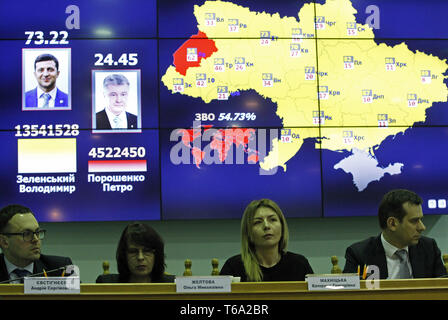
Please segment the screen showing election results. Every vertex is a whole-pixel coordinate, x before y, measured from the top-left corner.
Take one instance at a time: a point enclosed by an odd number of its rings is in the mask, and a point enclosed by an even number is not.
[[[218,1],[190,0],[136,0],[130,1],[76,0],[0,2],[0,55],[2,59],[0,85],[0,207],[15,202],[31,207],[39,221],[100,221],[200,219],[239,219],[248,203],[254,199],[269,198],[278,203],[286,217],[374,216],[383,195],[391,189],[402,188],[413,190],[422,197],[424,214],[447,214],[448,164],[445,160],[448,147],[448,51],[448,21],[444,15],[448,10],[447,1],[287,0],[240,0]]]

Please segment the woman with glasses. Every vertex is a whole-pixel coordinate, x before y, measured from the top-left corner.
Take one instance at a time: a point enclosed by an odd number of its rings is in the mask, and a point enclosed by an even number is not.
[[[166,266],[165,262],[164,243],[159,234],[152,228],[149,225],[135,222],[127,226],[122,233],[116,253],[117,267],[119,274],[99,275],[96,281],[98,283],[155,283],[174,282],[174,275],[169,275],[165,274],[165,270]]]

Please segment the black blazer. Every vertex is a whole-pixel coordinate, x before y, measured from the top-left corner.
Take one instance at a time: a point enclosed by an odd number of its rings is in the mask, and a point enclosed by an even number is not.
[[[45,268],[48,276],[61,276],[62,271],[57,271],[48,273],[47,271],[53,270],[73,264],[71,259],[67,257],[56,256],[46,255],[41,254],[38,260],[34,261],[33,274],[38,273],[42,273]],[[4,254],[0,254],[0,281],[6,281],[10,279],[8,273],[5,262],[4,258]]]
[[[363,265],[375,265],[379,267],[380,271],[380,279],[387,279],[388,273],[385,251],[381,241],[381,235],[375,237],[371,237],[365,240],[356,243],[347,248],[345,256],[346,261],[343,273],[356,273],[359,265],[362,271]],[[418,244],[409,246],[409,256],[414,278],[431,278],[446,275],[446,270],[442,262],[441,253],[434,239],[422,236],[419,240]]]
[[[96,280],[96,283],[120,283],[119,274],[109,274],[105,275],[99,275]],[[161,280],[153,283],[174,283],[175,281],[175,276],[173,275],[164,274]]]
[[[101,130],[111,130],[112,128],[108,118],[105,110],[103,110],[97,113],[96,114],[96,129]],[[127,123],[127,128],[130,129],[138,129],[137,124],[137,116],[131,113],[127,112],[126,111]]]

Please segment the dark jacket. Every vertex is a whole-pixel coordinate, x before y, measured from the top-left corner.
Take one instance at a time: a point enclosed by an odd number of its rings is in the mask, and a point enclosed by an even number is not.
[[[385,251],[381,241],[381,235],[376,237],[372,237],[347,247],[345,257],[346,261],[343,273],[356,273],[359,265],[362,271],[363,265],[376,265],[380,271],[380,279],[387,279],[388,273]],[[431,278],[446,275],[446,270],[442,262],[441,253],[434,239],[422,236],[419,240],[418,244],[409,246],[409,256],[414,278]]]
[[[99,130],[112,130],[112,128],[108,118],[105,110],[99,111],[101,112],[96,113],[96,129]],[[137,124],[137,116],[128,112],[126,112],[127,122],[127,129],[138,129]]]
[[[43,273],[44,268],[48,276],[61,276],[63,270],[59,270],[52,272],[47,272],[49,271],[70,265],[73,265],[71,259],[67,257],[56,256],[46,255],[41,254],[38,260],[34,261],[33,274],[39,273]],[[0,282],[4,281],[9,280],[9,277],[4,258],[4,254],[0,254]]]

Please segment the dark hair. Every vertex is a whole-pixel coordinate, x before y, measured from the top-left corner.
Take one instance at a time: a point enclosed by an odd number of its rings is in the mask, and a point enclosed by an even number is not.
[[[56,69],[59,70],[59,65],[58,61],[56,57],[50,54],[41,54],[35,59],[34,68],[36,71],[36,65],[38,62],[47,61],[54,61],[56,66]]]
[[[408,202],[414,205],[421,205],[423,201],[420,196],[413,192],[408,190],[402,189],[397,189],[391,191],[384,195],[381,202],[379,206],[378,215],[379,223],[382,230],[386,229],[387,225],[387,219],[390,217],[395,217],[401,222],[406,214],[406,212],[403,207],[403,204]]]
[[[163,276],[166,266],[165,261],[164,244],[163,240],[157,232],[147,224],[135,222],[128,225],[123,231],[118,245],[116,254],[117,266],[119,274],[120,282],[128,282],[130,277],[130,271],[128,265],[127,252],[129,243],[141,246],[154,251],[154,265],[151,274],[151,280],[154,282],[158,282]]]
[[[0,232],[4,232],[6,230],[4,230],[10,220],[14,215],[19,214],[25,214],[29,213],[33,214],[31,210],[28,208],[24,206],[16,204],[11,204],[13,205],[8,205],[4,207],[0,210]]]

